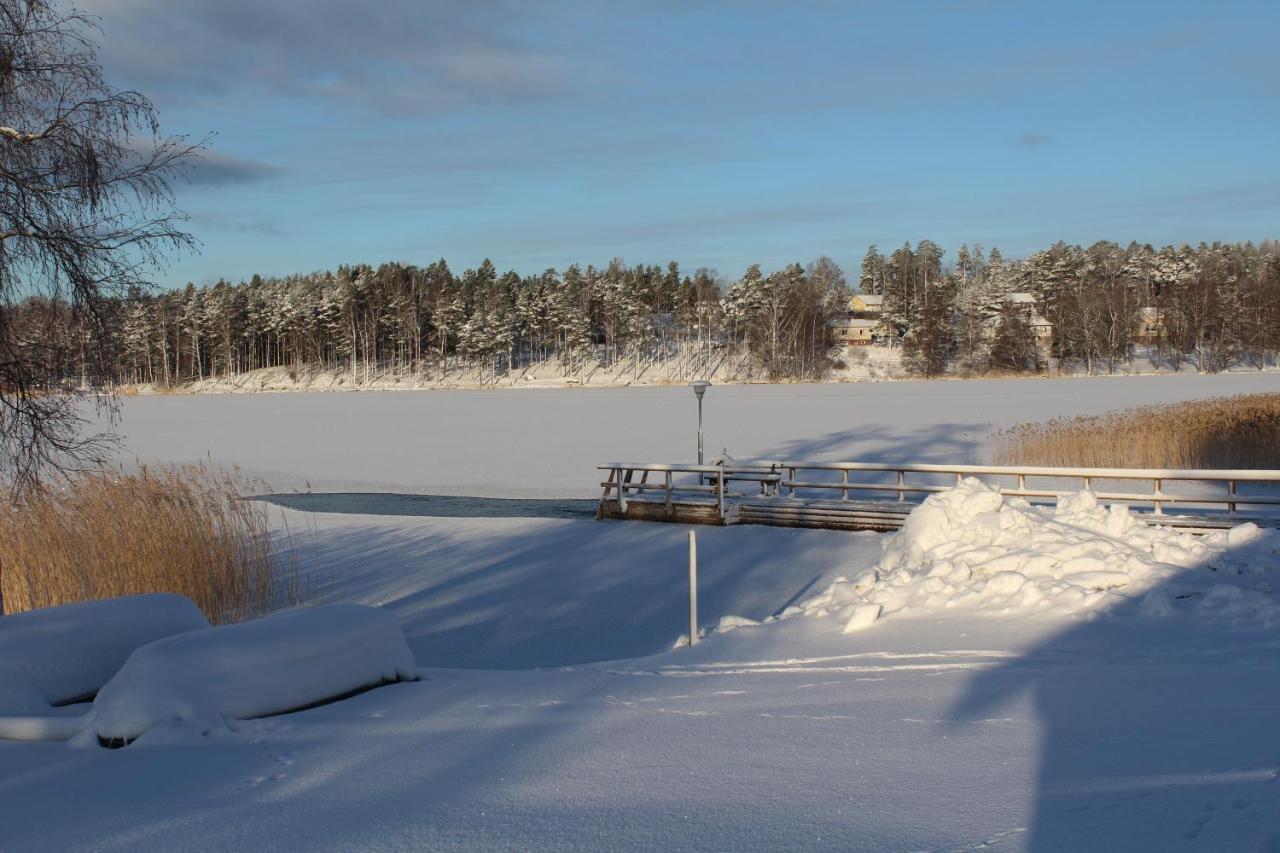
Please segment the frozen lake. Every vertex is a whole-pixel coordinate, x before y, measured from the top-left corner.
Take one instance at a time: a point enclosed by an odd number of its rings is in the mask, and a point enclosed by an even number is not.
[[[123,401],[121,462],[214,462],[262,478],[276,491],[379,492],[521,498],[588,498],[597,496],[595,464],[616,460],[692,461],[696,452],[696,403],[686,387],[395,392],[365,392],[186,395],[128,398]],[[736,386],[712,387],[704,403],[707,457],[727,448],[733,456],[854,460],[983,462],[989,432],[1023,421],[1106,411],[1126,406],[1250,392],[1280,391],[1280,373],[1227,375]]]

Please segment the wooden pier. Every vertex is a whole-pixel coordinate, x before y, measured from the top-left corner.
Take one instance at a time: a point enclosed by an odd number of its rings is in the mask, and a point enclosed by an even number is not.
[[[1270,527],[1280,527],[1280,470],[1197,470],[1056,468],[1052,467],[771,461],[705,465],[616,462],[598,466],[605,473],[597,519],[627,519],[715,525],[746,524],[850,530],[892,531],[899,528],[911,510],[929,494],[944,491],[966,477],[977,477],[1006,496],[1023,498],[1036,504],[1052,503],[1060,496],[1086,489],[1094,491],[1100,502],[1125,504],[1152,522],[1197,533],[1228,528],[1247,521]]]

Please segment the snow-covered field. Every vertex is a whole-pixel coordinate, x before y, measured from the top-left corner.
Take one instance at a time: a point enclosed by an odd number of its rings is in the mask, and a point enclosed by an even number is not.
[[[1277,535],[1247,529],[1202,540],[1146,528],[1077,497],[1055,512],[1002,501],[972,484],[934,501],[898,536],[744,527],[699,529],[701,644],[674,647],[687,628],[683,526],[553,519],[419,518],[278,512],[302,560],[308,603],[377,604],[397,619],[423,677],[300,713],[231,723],[226,731],[162,724],[122,750],[54,743],[0,743],[0,849],[415,849],[1280,850],[1280,657]],[[232,462],[280,487],[499,495],[591,495],[595,462],[619,456],[688,459],[693,402],[686,389],[175,397],[126,400],[122,430],[139,459]],[[1269,376],[714,388],[707,400],[708,446],[738,455],[963,459],[979,458],[992,426],[1142,403],[1277,388],[1280,378]]]

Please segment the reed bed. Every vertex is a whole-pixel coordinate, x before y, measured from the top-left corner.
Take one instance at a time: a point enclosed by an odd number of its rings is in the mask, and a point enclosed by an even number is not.
[[[216,472],[202,465],[142,469],[132,473],[102,471],[74,475],[62,484],[41,489],[18,500],[0,518],[0,576],[6,613],[79,601],[150,592],[180,593],[192,599],[214,623],[238,622],[297,599],[297,566],[290,547],[283,557],[273,544],[266,506],[246,499],[255,485],[236,472]]]
[[[1102,415],[1059,419],[1041,423],[1025,423],[994,435],[992,460],[997,464],[1090,467],[1195,469],[1280,469],[1280,394],[1254,394],[1128,409]]]

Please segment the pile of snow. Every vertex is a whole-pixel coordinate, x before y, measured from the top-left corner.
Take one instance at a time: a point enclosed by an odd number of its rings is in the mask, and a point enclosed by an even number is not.
[[[1260,573],[1280,561],[1280,532],[1246,524],[1200,537],[1145,523],[1120,503],[1105,509],[1088,490],[1062,497],[1054,509],[1033,506],[1021,498],[1005,498],[997,490],[971,477],[950,490],[932,495],[911,513],[901,530],[886,540],[879,564],[851,579],[839,578],[826,591],[783,614],[834,615],[843,620],[845,633],[861,630],[890,614],[918,614],[960,608],[988,615],[1067,614],[1146,594],[1142,608],[1154,616],[1171,612],[1171,594],[1159,585],[1198,566],[1218,573],[1197,603],[1198,610],[1236,622],[1280,623],[1280,612],[1266,583],[1241,582],[1240,576]]]
[[[39,609],[0,617],[0,715],[46,713],[50,706],[90,699],[119,669],[137,648],[159,639],[176,634],[210,627],[200,610],[187,597],[167,594],[147,594]]]
[[[248,719],[299,710],[384,684],[417,679],[416,665],[396,618],[380,609],[355,605],[332,605],[169,637],[138,649],[98,694],[85,728],[102,743],[126,744],[165,722],[187,723],[208,730],[225,728],[227,720]]]

